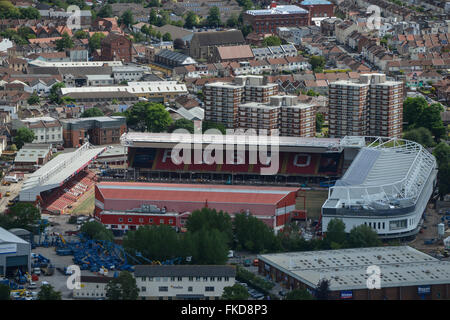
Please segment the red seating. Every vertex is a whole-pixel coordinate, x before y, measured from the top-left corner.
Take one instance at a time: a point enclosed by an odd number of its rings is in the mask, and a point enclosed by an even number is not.
[[[51,194],[42,196],[44,202],[43,209],[46,210],[56,212],[61,212],[69,206],[76,202],[80,197],[94,185],[96,180],[96,176],[93,172],[87,171],[82,171],[77,175],[67,182],[62,186],[51,193]]]
[[[320,154],[290,153],[288,159],[286,169],[287,173],[299,174],[303,174],[314,175],[317,171],[317,167],[320,156]]]

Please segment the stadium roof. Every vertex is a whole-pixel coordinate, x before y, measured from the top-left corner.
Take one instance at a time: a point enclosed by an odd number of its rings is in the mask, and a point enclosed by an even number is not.
[[[343,201],[347,205],[361,205],[365,210],[375,205],[387,208],[414,204],[428,180],[432,172],[436,167],[436,159],[418,143],[400,139],[387,139],[379,138],[368,146],[363,148],[358,154],[342,178],[336,182],[335,186],[329,189],[329,196],[323,207],[330,208],[341,207]]]
[[[238,134],[234,135],[222,135],[204,134],[197,138],[195,135],[185,134],[151,133],[132,132],[123,134],[120,139],[122,145],[127,146],[145,147],[146,144],[177,144],[181,142],[191,142],[207,144],[213,144],[222,139],[224,143],[246,145],[261,145],[261,139],[265,136],[247,135]],[[272,137],[273,144],[277,143],[281,149],[281,147],[303,147],[324,148],[338,152],[342,146],[341,139],[329,138],[315,138],[279,136],[281,137]],[[354,147],[360,147],[360,140],[356,139],[357,143],[352,142],[349,138],[349,143],[354,143]],[[271,138],[267,138],[269,139],[268,146]]]
[[[88,165],[91,160],[95,158],[105,150],[105,147],[99,148],[92,148],[88,142],[74,152],[60,154],[29,176],[24,183],[20,192],[20,201],[35,201],[37,196],[42,192],[58,187],[78,172]]]
[[[305,0],[300,3],[302,5],[327,5],[332,4],[331,2],[324,0]]]
[[[381,288],[390,287],[411,286],[450,283],[450,262],[442,262],[428,255],[408,246],[393,246],[389,247],[381,247],[335,250],[304,252],[295,252],[275,254],[259,255],[259,259],[315,289],[320,279],[326,278],[330,281],[330,290],[334,291],[341,290],[348,290],[367,289],[367,281],[368,277],[367,268],[371,266],[379,266],[381,273]]]
[[[275,205],[292,192],[297,192],[299,188],[275,187],[260,187],[211,185],[150,183],[106,182],[100,182],[96,186],[104,199],[115,200],[139,200],[178,201],[182,201],[202,203],[231,203],[236,204],[240,203],[251,204]]]

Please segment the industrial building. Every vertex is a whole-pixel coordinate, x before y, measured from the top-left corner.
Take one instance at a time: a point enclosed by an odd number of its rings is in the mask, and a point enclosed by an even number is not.
[[[73,297],[76,299],[93,299],[97,300],[106,298],[106,287],[109,282],[113,279],[112,277],[98,276],[85,276],[81,275],[80,278],[80,289],[74,288],[73,291]]]
[[[101,182],[95,185],[95,206],[94,217],[108,228],[114,230],[134,230],[140,226],[165,224],[180,229],[184,227],[190,212],[206,207],[229,213],[231,217],[238,213],[249,213],[261,220],[276,231],[282,229],[294,210],[298,188],[274,187],[256,187],[216,185],[153,183],[105,182]]]
[[[436,160],[423,146],[415,142],[398,139],[379,138],[361,149],[342,178],[337,181],[334,186],[330,188],[328,198],[322,207],[322,231],[325,232],[331,219],[337,218],[342,220],[346,226],[346,232],[350,232],[353,227],[364,224],[374,229],[380,237],[386,239],[410,237],[418,233],[422,222],[422,216],[436,184],[437,169]]]
[[[144,300],[193,300],[218,300],[222,296],[224,288],[235,285],[236,270],[234,266],[225,265],[136,265],[134,274],[139,292],[139,297]]]
[[[47,163],[50,159],[52,155],[52,149],[51,144],[46,144],[30,143],[25,145],[18,151],[14,160],[14,168],[16,171],[33,172]]]
[[[252,10],[248,10],[243,13],[243,20],[245,25],[251,25],[254,31],[258,34],[266,34],[270,33],[275,34],[278,27],[291,27],[306,26],[310,24],[309,12],[303,8],[295,5],[278,5],[274,2],[272,2],[269,8],[265,9]]]
[[[437,300],[450,298],[450,262],[441,261],[408,246],[393,246],[391,247],[380,247],[304,252],[291,252],[287,253],[258,255],[259,261],[258,265],[259,273],[264,276],[268,276],[274,281],[279,282],[288,289],[303,288],[313,294],[320,280],[325,279],[329,280],[330,299],[377,300],[401,300],[430,299]],[[379,280],[375,279],[376,275],[380,275]]]
[[[23,274],[31,271],[31,244],[12,233],[0,227],[0,277],[11,277],[16,275],[19,268]]]

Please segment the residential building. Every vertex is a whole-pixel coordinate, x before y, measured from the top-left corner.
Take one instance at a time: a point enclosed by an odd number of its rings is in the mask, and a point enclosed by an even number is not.
[[[114,61],[116,60],[124,62],[132,62],[132,43],[129,39],[122,35],[118,34],[111,33],[103,39],[102,38],[101,45],[101,55],[100,60],[105,61]]]
[[[303,8],[309,12],[310,20],[311,24],[315,19],[320,18],[329,18],[334,16],[334,4],[328,1],[324,0],[304,0],[299,3],[299,7]]]
[[[62,125],[59,120],[51,117],[39,117],[35,118],[28,118],[24,119],[17,123],[17,129],[22,126],[24,126],[32,130],[35,136],[35,140],[31,143],[43,144],[41,143],[52,144],[58,144],[63,142],[63,136]]]
[[[236,271],[235,266],[225,265],[136,265],[134,275],[139,292],[139,297],[143,300],[190,300],[194,299],[199,300],[219,300],[223,293],[224,288],[232,286],[235,284]]]
[[[67,119],[61,120],[63,127],[64,146],[66,147],[73,148],[84,144],[88,140],[94,145],[117,144],[120,142],[120,136],[126,132],[126,121],[125,117],[117,116],[112,116],[110,117],[97,117],[73,119]]]
[[[358,82],[354,82],[349,80],[340,80],[329,84],[329,137],[358,136],[370,135],[373,136],[396,137],[401,137],[402,132],[403,90],[403,82],[387,81],[385,74],[362,74]]]
[[[278,129],[281,136],[311,137],[315,137],[315,106],[311,104],[299,103],[296,96],[272,96],[269,103],[259,103],[253,102],[239,105],[239,117],[238,128],[259,130],[263,129],[268,131]]]
[[[205,120],[222,123],[228,128],[236,128],[238,125],[238,109],[240,104],[247,102],[256,102],[265,103],[269,102],[269,97],[277,94],[278,90],[277,84],[271,84],[266,81],[264,77],[260,76],[237,76],[232,83],[217,82],[206,84],[204,88],[205,104]]]
[[[298,6],[292,5],[278,5],[273,1],[268,9],[254,10],[249,10],[243,13],[243,17],[244,25],[251,25],[255,33],[260,34],[276,34],[277,27],[291,27],[306,26],[310,24],[310,20],[308,11]]]

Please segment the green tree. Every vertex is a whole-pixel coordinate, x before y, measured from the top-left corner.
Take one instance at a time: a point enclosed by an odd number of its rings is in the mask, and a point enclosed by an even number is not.
[[[326,239],[327,243],[331,246],[332,242],[342,247],[344,244],[346,240],[345,224],[344,223],[341,219],[336,219],[336,218],[330,220],[327,226]]]
[[[412,129],[407,131],[403,134],[403,138],[407,140],[414,141],[424,146],[425,147],[432,147],[434,143],[433,140],[432,134],[429,129],[422,127],[418,127],[420,128]]]
[[[444,142],[440,142],[433,150],[433,154],[436,158],[439,167],[450,163],[450,146],[448,143]]]
[[[14,228],[22,228],[27,230],[32,231],[32,227],[41,217],[39,210],[32,204],[28,203],[23,203],[19,202],[10,208],[10,212],[8,216],[13,220]]]
[[[102,33],[95,33],[90,37],[89,42],[89,47],[91,51],[93,51],[101,48],[101,42],[106,36]]]
[[[424,109],[421,115],[420,122],[426,128],[430,130],[435,137],[435,141],[439,141],[441,136],[445,135],[446,130],[444,126],[442,121],[441,114],[444,110],[441,104],[434,103],[430,105]]]
[[[61,38],[55,41],[57,51],[63,51],[67,49],[70,49],[74,47],[74,43],[70,36],[69,36],[67,32],[64,32]]]
[[[279,37],[275,36],[271,36],[264,38],[262,45],[267,47],[270,46],[278,46],[282,44],[281,39]]]
[[[90,238],[96,240],[102,240],[113,241],[114,237],[111,231],[112,230],[107,229],[104,225],[96,221],[90,221],[92,222],[87,222],[82,225],[79,232],[83,233]]]
[[[211,129],[215,129],[219,130],[222,134],[225,134],[226,133],[226,129],[224,125],[220,123],[216,123],[209,121],[203,121],[202,124],[202,131],[204,134],[207,130]]]
[[[8,285],[0,284],[0,300],[10,300],[10,287]]]
[[[227,27],[232,28],[236,27],[237,25],[238,27],[239,21],[238,16],[236,14],[232,14],[228,19],[226,23]]]
[[[330,291],[330,281],[326,279],[321,279],[318,284],[316,288],[316,299],[321,300],[327,300],[329,299]]]
[[[97,15],[98,17],[105,18],[111,18],[113,16],[112,7],[110,4],[106,4],[100,9]]]
[[[40,19],[41,17],[39,10],[33,7],[28,7],[24,8],[19,8],[20,14],[22,19]]]
[[[227,239],[225,234],[216,229],[208,229],[205,227],[195,232],[187,232],[184,236],[184,251],[192,257],[192,264],[206,264],[221,265],[225,264],[228,258],[229,247],[227,245]]]
[[[447,164],[444,164],[439,167],[438,178],[438,185],[439,193],[442,201],[444,196],[450,193],[450,163],[445,163]]]
[[[209,10],[209,14],[206,21],[207,26],[212,27],[218,27],[222,25],[222,23],[220,17],[220,11],[218,7],[214,6]]]
[[[168,129],[170,125],[171,125],[173,121],[169,113],[162,104],[154,103],[150,103],[147,107],[146,119],[146,123],[147,131],[152,132],[162,132]]]
[[[348,243],[350,248],[355,248],[374,247],[382,245],[380,240],[379,240],[377,232],[373,229],[367,225],[360,225],[352,228],[348,236]]]
[[[62,104],[61,93],[60,89],[62,88],[65,88],[65,86],[64,82],[57,82],[59,83],[55,83],[51,88],[49,94],[49,100],[54,103],[58,104]]]
[[[228,213],[221,211],[217,211],[214,209],[207,208],[203,208],[199,210],[194,210],[188,219],[186,225],[187,230],[190,232],[197,232],[203,228],[210,229],[216,229],[224,233],[227,239],[227,243],[231,244],[233,240],[232,222],[230,217]]]
[[[0,1],[0,18],[5,19],[15,19],[20,18],[21,14],[19,8],[17,8],[9,1]]]
[[[22,127],[18,129],[16,134],[14,138],[14,141],[16,145],[19,149],[26,143],[30,143],[35,139],[35,135],[34,132],[26,127]]]
[[[29,105],[34,105],[39,104],[40,100],[39,96],[34,92],[28,99],[27,102]]]
[[[249,294],[247,289],[243,286],[239,284],[235,284],[232,286],[224,287],[222,298],[224,300],[246,300],[249,298]]]
[[[423,112],[428,105],[426,100],[422,97],[409,97],[404,100],[403,105],[403,121],[407,123],[409,128],[413,128],[421,122],[421,116]]]
[[[129,9],[125,11],[120,18],[120,22],[124,24],[125,26],[129,27],[134,24],[134,21],[133,12]]]
[[[322,129],[324,124],[324,115],[321,113],[316,113],[316,132],[321,132]]]
[[[241,30],[244,37],[245,39],[252,31],[253,33],[253,27],[250,25],[245,25],[241,27]]]
[[[53,286],[52,286],[48,284],[44,284],[46,285],[42,285],[40,290],[38,294],[38,300],[61,300],[61,292],[54,290]]]
[[[158,21],[158,17],[157,12],[156,10],[152,8],[150,14],[149,19],[149,23],[153,25],[157,25]]]
[[[127,233],[124,238],[123,245],[126,251],[136,257],[138,252],[148,259],[158,261],[162,261],[188,255],[182,251],[182,240],[176,230],[167,225],[158,225],[156,226],[145,226],[141,227],[136,230]]]
[[[89,37],[89,33],[83,30],[78,30],[74,33],[74,37],[78,39],[88,39]]]
[[[86,110],[82,113],[80,117],[84,118],[95,117],[104,116],[104,114],[99,108],[95,107],[94,107]]]
[[[249,214],[244,213],[240,213],[235,215],[233,223],[235,233],[235,239],[237,243],[237,250],[247,250],[256,253],[264,252],[269,250],[274,251],[281,249],[281,244],[273,232],[264,222]]]
[[[305,289],[294,289],[287,293],[285,300],[314,300],[314,297]]]
[[[106,295],[109,300],[138,300],[139,290],[136,283],[136,280],[130,272],[126,271],[122,271],[119,276],[114,278],[107,284],[106,289]]]
[[[309,62],[314,72],[319,73],[317,72],[322,72],[325,65],[325,58],[321,56],[316,56],[314,55],[310,57]]]
[[[192,121],[184,118],[183,118],[176,120],[171,127],[170,126],[169,132],[173,132],[178,129],[184,129],[188,131],[192,134],[194,133],[194,125]]]
[[[164,42],[165,41],[172,41],[172,39],[171,34],[167,32],[167,33],[164,34],[162,38]]]

